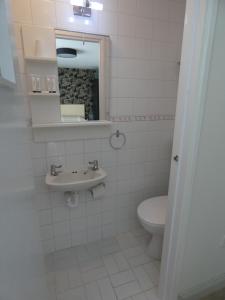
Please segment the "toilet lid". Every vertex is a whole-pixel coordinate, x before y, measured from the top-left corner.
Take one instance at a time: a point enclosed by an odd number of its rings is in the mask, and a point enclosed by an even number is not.
[[[138,216],[145,222],[157,225],[165,225],[166,211],[166,202],[168,198],[168,196],[159,196],[161,197],[156,197],[148,199],[142,202],[138,207]]]

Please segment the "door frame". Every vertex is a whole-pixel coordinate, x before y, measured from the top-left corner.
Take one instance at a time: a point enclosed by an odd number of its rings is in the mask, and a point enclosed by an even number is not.
[[[185,241],[193,183],[198,150],[198,144],[201,131],[204,114],[207,86],[207,82],[212,51],[218,6],[220,0],[187,0],[186,9],[182,50],[181,65],[178,92],[178,96],[172,157],[179,154],[179,162],[177,163],[172,158],[171,167],[169,188],[168,211],[164,239],[164,243],[161,268],[159,288],[159,295],[161,300],[174,300],[178,298],[179,288],[179,281],[181,272],[184,253]]]

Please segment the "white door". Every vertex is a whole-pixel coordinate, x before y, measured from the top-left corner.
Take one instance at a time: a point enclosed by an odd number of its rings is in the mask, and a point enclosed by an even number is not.
[[[25,102],[18,84],[14,89],[10,89],[0,86],[0,191],[0,300],[48,300],[48,295],[45,266],[41,242],[40,232],[37,212],[32,204],[35,197],[30,146],[32,137],[31,130],[28,126],[26,120],[26,113]],[[19,78],[20,74],[16,66],[17,80],[19,81],[24,78]],[[0,48],[5,41],[3,38],[0,43]],[[15,48],[12,53],[16,53]],[[4,2],[8,4],[9,0]]]
[[[189,203],[185,201],[185,197],[191,190],[194,166],[194,160],[197,150],[197,143],[200,130],[201,121],[203,110],[202,99],[207,86],[203,85],[206,81],[215,23],[218,1],[187,0],[182,51],[180,77],[179,82],[178,97],[173,146],[169,190],[168,210],[164,241],[160,283],[160,298],[164,300],[176,300],[176,295],[177,273],[180,267],[182,251],[176,252],[179,243],[181,245],[180,250],[182,249],[182,240],[186,222],[186,215],[181,212],[187,212]]]

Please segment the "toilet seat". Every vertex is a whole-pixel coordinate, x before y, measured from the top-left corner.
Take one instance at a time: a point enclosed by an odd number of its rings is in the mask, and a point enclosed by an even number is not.
[[[169,196],[159,196],[161,197],[156,197],[148,199],[142,202],[138,207],[138,216],[143,222],[152,226],[164,227],[165,226],[166,212],[166,204],[168,197]]]

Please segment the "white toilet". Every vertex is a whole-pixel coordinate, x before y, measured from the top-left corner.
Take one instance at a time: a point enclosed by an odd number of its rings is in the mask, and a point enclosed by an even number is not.
[[[161,259],[162,251],[163,237],[165,224],[166,212],[166,203],[169,196],[159,196],[161,197],[156,197],[148,199],[142,202],[138,207],[137,211],[138,217],[145,230],[151,233],[152,237],[148,247],[149,255],[156,259]]]

